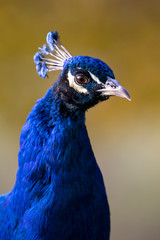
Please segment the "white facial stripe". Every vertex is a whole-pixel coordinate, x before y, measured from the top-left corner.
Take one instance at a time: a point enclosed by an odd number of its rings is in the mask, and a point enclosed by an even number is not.
[[[74,78],[74,77],[70,72],[69,70],[68,75],[69,86],[73,88],[77,91],[81,93],[88,93],[87,89],[86,89],[83,87],[75,83]]]
[[[89,72],[93,80],[99,84],[101,84],[101,81],[97,78],[99,77],[97,77],[93,74],[90,72]]]

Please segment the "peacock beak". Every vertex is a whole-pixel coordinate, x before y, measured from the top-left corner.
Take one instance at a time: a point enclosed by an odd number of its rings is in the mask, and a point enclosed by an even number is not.
[[[127,90],[121,86],[119,82],[115,79],[113,79],[109,77],[108,78],[104,86],[104,88],[98,90],[100,93],[101,91],[103,95],[110,96],[116,96],[128,99],[130,102],[131,100],[130,96]]]

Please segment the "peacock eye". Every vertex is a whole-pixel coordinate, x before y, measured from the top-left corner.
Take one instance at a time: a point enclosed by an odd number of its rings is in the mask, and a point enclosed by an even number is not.
[[[89,80],[85,75],[78,73],[80,74],[76,74],[75,77],[75,82],[79,85],[84,85],[88,83],[89,81]]]

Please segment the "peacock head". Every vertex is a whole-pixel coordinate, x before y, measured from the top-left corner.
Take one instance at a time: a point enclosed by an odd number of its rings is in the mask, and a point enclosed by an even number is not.
[[[50,71],[58,70],[62,71],[58,80],[55,85],[56,93],[61,99],[73,109],[77,108],[82,109],[87,109],[93,106],[97,103],[101,101],[107,100],[111,96],[118,96],[130,100],[130,96],[127,90],[121,86],[119,82],[115,78],[113,72],[109,66],[101,60],[87,56],[77,56],[73,57],[60,42],[58,33],[56,30],[54,33],[50,31],[47,35],[46,42],[48,43],[39,48],[40,51],[36,53],[34,57],[34,61],[36,65],[36,69],[39,75],[44,78],[47,76]]]

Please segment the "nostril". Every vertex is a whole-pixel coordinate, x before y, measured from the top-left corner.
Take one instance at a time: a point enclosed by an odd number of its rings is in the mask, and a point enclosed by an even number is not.
[[[111,86],[110,87],[115,89],[116,87],[116,85],[111,82],[109,82],[108,81],[107,86]]]

